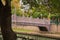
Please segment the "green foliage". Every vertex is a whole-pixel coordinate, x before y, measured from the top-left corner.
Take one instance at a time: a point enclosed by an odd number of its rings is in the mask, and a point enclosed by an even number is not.
[[[46,17],[46,19],[49,15],[50,12],[50,18],[56,17],[60,18],[60,0],[56,1],[58,0],[50,0],[46,3],[49,3],[45,5],[43,4],[40,4],[40,1],[42,3],[42,0],[36,0],[38,1],[34,0],[22,0],[24,5],[28,4],[29,3],[30,4],[30,8],[28,12],[26,13],[22,13],[21,8],[20,10],[17,6],[16,13],[18,16],[22,16],[23,14],[27,17],[33,16],[32,17],[34,18],[41,17],[41,13],[42,15],[42,17]],[[12,13],[14,14],[15,13],[13,4],[12,6]],[[33,10],[32,11],[32,12],[29,11]],[[48,7],[49,5],[49,9]],[[19,1],[20,0],[18,0],[18,1]],[[48,5],[48,6],[47,7],[47,5]]]
[[[35,1],[37,0],[22,0],[23,2],[23,4],[30,4],[31,7],[35,6],[33,7],[39,7],[39,3],[37,1],[39,0]]]
[[[53,13],[55,14],[51,14],[50,16],[51,20],[53,18],[60,18],[58,14],[57,16],[57,13]]]
[[[55,12],[60,13],[60,0],[49,0],[49,3],[53,12]]]
[[[34,18],[40,17],[40,12],[34,12],[32,15],[33,19]]]
[[[13,15],[15,11],[13,10],[15,9],[11,9],[11,12]]]

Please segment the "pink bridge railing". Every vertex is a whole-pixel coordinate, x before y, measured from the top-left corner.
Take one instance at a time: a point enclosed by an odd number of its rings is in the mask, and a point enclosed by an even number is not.
[[[18,25],[24,25],[28,26],[26,25],[31,26],[41,26],[45,27],[49,30],[50,25],[50,21],[46,19],[42,19],[29,17],[23,17],[15,16],[17,17],[12,17],[12,23],[16,23]]]

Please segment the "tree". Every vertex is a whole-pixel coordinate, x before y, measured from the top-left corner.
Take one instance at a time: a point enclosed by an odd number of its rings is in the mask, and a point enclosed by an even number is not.
[[[35,7],[37,11],[39,8],[40,7],[41,7],[40,10],[45,10],[46,12],[51,13],[51,16],[53,12],[53,14],[58,13],[56,14],[60,15],[60,7],[59,9],[60,5],[60,0],[56,1],[58,0],[29,0],[31,1],[27,0],[23,0],[24,5],[25,4],[29,3],[27,4],[30,4],[31,8],[34,7]],[[43,7],[43,8],[42,9],[42,7]],[[46,9],[43,9],[44,8]],[[40,12],[41,12],[42,11],[40,11]],[[45,11],[43,11],[43,12],[44,12]]]
[[[11,27],[11,0],[5,0],[6,4],[4,6],[1,1],[1,0],[0,1],[0,20],[1,30],[3,38],[3,40],[16,40],[17,36],[16,35],[13,31]]]
[[[58,0],[59,1],[55,0],[22,0],[22,1],[24,5],[29,4],[30,7],[29,12],[31,8],[32,9],[34,7],[36,12],[38,9],[39,11],[40,12],[45,15],[42,16],[47,16],[50,12],[50,16],[51,15],[55,14],[56,12],[60,17],[60,10],[59,12],[60,8],[59,10],[60,5],[60,1]],[[16,5],[16,9],[19,9],[20,8],[21,10],[21,6],[18,5],[20,5],[19,2],[21,0],[12,0],[12,9],[13,11],[11,12],[14,12],[14,9],[13,9]],[[28,11],[28,13],[27,16],[29,13]],[[16,10],[16,11],[17,11],[18,10]],[[19,11],[19,13],[20,13],[20,12]],[[52,13],[53,13],[54,14],[52,14]]]

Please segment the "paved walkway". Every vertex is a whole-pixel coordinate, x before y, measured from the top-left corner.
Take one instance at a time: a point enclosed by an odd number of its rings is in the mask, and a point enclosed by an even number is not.
[[[46,32],[17,32],[19,33],[28,34],[35,35],[39,35],[45,37],[56,38],[60,38],[60,34],[54,34]]]
[[[32,27],[30,26],[26,26],[24,27],[22,26],[17,28],[24,28],[30,30],[34,30],[34,32],[17,32],[19,33],[30,34],[34,35],[38,35],[47,37],[56,38],[60,38],[60,34],[56,34],[49,32],[44,32],[40,31],[37,27],[35,29],[33,25]],[[35,30],[36,30],[36,31],[35,32]]]

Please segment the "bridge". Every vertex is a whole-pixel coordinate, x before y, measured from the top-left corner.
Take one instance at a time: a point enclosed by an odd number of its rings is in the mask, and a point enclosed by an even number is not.
[[[33,18],[32,17],[28,18],[30,17],[23,17],[15,16],[17,17],[12,17],[12,23],[18,25],[29,26],[33,26],[46,27],[49,31],[50,25],[50,21],[46,19]]]

